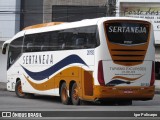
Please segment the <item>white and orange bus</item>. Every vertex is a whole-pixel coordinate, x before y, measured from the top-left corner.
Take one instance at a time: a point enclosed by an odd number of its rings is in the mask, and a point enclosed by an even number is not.
[[[151,100],[154,95],[154,59],[155,51],[153,29],[152,25],[149,21],[142,19],[121,17],[104,17],[102,18],[90,19],[68,23],[52,23],[36,25],[25,28],[24,30],[18,33],[10,40],[6,41],[3,45],[3,54],[8,54],[7,75],[7,89],[10,91],[15,91],[18,97],[24,97],[29,94],[35,94],[55,96],[60,96],[61,100],[63,104],[69,104],[70,102],[75,105],[79,105],[80,100],[91,101],[120,100],[132,103],[131,100]]]

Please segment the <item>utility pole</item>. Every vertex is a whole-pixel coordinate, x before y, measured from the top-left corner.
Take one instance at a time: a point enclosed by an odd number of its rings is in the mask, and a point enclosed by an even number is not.
[[[108,12],[108,16],[115,16],[116,6],[116,1],[118,0],[108,0],[108,8],[107,6]]]

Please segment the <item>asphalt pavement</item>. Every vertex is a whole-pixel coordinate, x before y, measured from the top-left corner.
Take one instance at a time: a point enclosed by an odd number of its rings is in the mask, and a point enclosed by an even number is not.
[[[155,83],[155,89],[156,87],[155,92],[155,93],[160,94],[160,80],[156,80]]]
[[[6,91],[6,83],[2,82],[0,82],[0,90],[2,91]]]
[[[6,83],[4,83],[0,82],[0,120],[2,119],[1,114],[1,110],[2,112],[6,111],[10,111],[15,114],[11,115],[18,115],[19,113],[23,113],[28,111],[29,113],[33,112],[37,112],[42,113],[43,120],[47,115],[46,119],[59,119],[64,120],[62,119],[73,120],[85,120],[87,119],[92,120],[90,119],[97,120],[103,120],[107,119],[112,120],[135,120],[135,117],[133,116],[134,113],[138,114],[147,113],[152,113],[156,114],[160,116],[160,111],[159,113],[160,107],[160,94],[155,94],[153,100],[145,101],[133,101],[133,105],[116,105],[118,104],[112,105],[106,105],[94,104],[94,103],[87,105],[76,106],[72,105],[64,105],[60,102],[60,98],[59,97],[47,96],[37,96],[30,99],[30,98],[23,99],[16,96],[15,92],[10,92],[6,91]],[[160,84],[160,80],[155,82],[156,88],[156,93],[160,93],[160,89],[159,88]],[[156,119],[160,120],[160,117],[155,117],[156,118],[148,117],[143,118],[145,119],[152,120],[156,120]],[[21,118],[16,118],[15,116],[11,116],[10,120],[23,119]],[[114,114],[113,115],[112,117],[106,117],[106,115],[112,116],[110,115]],[[24,118],[22,118],[28,120],[32,118]],[[99,115],[103,115],[101,117],[97,117],[96,115],[101,116]],[[132,115],[131,117],[127,117],[125,116]],[[70,111],[67,114],[66,111]],[[41,118],[38,118],[37,119],[41,120]],[[124,115],[125,117],[120,117]],[[54,117],[49,117],[49,116],[53,116]],[[78,115],[80,116],[82,117],[78,117]],[[15,117],[15,118],[16,119],[12,118],[13,117]],[[117,115],[118,117],[114,116]],[[36,118],[34,118],[33,119],[35,120]],[[94,112],[97,111],[99,112]]]
[[[51,118],[59,119],[76,120],[80,118],[86,120],[102,120],[100,119],[106,120],[107,117],[109,120],[116,119],[116,120],[120,118],[123,120],[128,120],[132,119],[135,120],[139,114],[154,114],[157,116],[153,117],[148,117],[146,116],[142,119],[143,117],[138,118],[139,120],[144,120],[144,119],[153,120],[153,118],[160,120],[160,95],[156,93],[153,99],[154,100],[144,101],[134,101],[133,100],[132,105],[127,105],[109,104],[111,103],[103,104],[96,103],[84,104],[79,106],[71,105],[63,105],[60,100],[60,97],[50,96],[36,96],[32,98],[18,98],[14,92],[4,91],[0,91],[0,120],[4,120],[8,119],[8,112],[10,112],[11,117],[10,116],[10,120],[14,120],[12,118],[16,118],[20,120],[25,119],[27,120],[30,119],[29,116],[27,116],[23,118],[22,114],[35,113],[40,113],[42,114],[42,118],[46,117],[46,119]],[[3,112],[3,116],[7,116],[7,118],[5,119],[1,118],[1,112]],[[41,120],[39,118],[39,117],[37,119]]]

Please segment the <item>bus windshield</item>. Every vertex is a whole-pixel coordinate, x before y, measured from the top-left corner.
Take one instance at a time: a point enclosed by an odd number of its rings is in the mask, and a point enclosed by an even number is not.
[[[108,39],[111,43],[117,44],[128,45],[142,44],[146,43],[148,38],[149,32],[149,24],[138,22],[134,22],[134,23],[130,21],[126,22],[128,21],[113,21],[111,22],[106,22],[105,25],[106,32]]]

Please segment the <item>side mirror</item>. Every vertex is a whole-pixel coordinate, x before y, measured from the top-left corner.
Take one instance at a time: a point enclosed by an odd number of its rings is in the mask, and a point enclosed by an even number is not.
[[[4,43],[2,47],[2,54],[6,54],[6,50],[8,45],[7,43]]]

